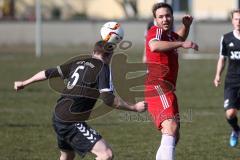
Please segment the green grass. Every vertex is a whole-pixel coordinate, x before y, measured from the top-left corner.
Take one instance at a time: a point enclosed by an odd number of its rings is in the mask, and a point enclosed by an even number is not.
[[[0,73],[1,77],[0,88],[0,138],[0,150],[1,160],[47,160],[58,159],[59,152],[56,146],[55,134],[51,125],[51,117],[58,94],[50,89],[47,82],[43,82],[33,85],[18,93],[13,90],[13,81],[18,80],[25,79],[40,70],[60,64],[73,55],[67,54],[53,54],[37,59],[32,55],[28,54],[0,54],[0,61],[1,66]],[[233,149],[228,147],[228,141],[230,129],[225,120],[223,106],[223,87],[218,88],[214,88],[212,82],[215,70],[216,60],[180,60],[180,69],[177,87],[177,92],[182,121],[181,126],[181,139],[176,150],[177,160],[235,160],[240,157],[239,147]],[[139,114],[121,111],[112,111],[111,113],[89,122],[91,126],[101,133],[111,146],[113,148],[116,160],[154,160],[156,151],[160,142],[161,136],[149,119],[148,114]],[[130,58],[133,60],[140,59],[140,55],[132,53]],[[89,160],[93,159],[93,155],[87,155],[85,159]],[[80,160],[80,157],[75,158]]]

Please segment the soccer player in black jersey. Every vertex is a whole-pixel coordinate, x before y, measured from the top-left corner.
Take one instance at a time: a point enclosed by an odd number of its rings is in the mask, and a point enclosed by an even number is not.
[[[109,106],[119,109],[141,112],[145,111],[146,107],[145,103],[142,101],[132,105],[128,104],[118,97],[113,95],[113,87],[111,81],[111,73],[109,67],[109,63],[113,54],[113,49],[112,44],[106,43],[102,41],[99,41],[94,45],[93,56],[85,59],[76,59],[68,63],[66,63],[57,67],[41,71],[29,79],[22,81],[16,81],[13,88],[17,91],[32,83],[52,78],[59,77],[67,80],[67,82],[63,89],[61,96],[57,102],[53,116],[53,125],[57,136],[58,146],[60,150],[60,160],[73,160],[76,152],[81,156],[84,156],[87,152],[91,152],[96,156],[96,160],[109,160],[113,159],[113,154],[111,149],[104,139],[84,121],[88,119],[88,117],[98,98],[100,98]]]
[[[216,73],[214,81],[214,84],[217,88],[220,84],[221,78],[222,71],[223,72],[226,60],[228,59],[228,68],[225,80],[224,95],[224,107],[226,114],[226,118],[228,122],[232,128],[232,132],[230,136],[230,145],[231,147],[235,147],[238,143],[238,139],[240,134],[240,129],[238,124],[237,113],[240,107],[240,52],[240,10],[238,9],[231,12],[232,23],[234,30],[230,32],[223,35],[221,39],[220,49],[220,53],[217,65]]]

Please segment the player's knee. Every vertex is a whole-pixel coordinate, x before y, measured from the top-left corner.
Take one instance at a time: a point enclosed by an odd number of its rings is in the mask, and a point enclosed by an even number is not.
[[[168,135],[177,136],[178,134],[178,128],[177,124],[173,123],[168,129]]]
[[[73,151],[65,152],[61,151],[60,160],[73,160],[75,157],[75,155]]]
[[[104,160],[112,160],[113,158],[113,153],[111,149],[109,148],[104,152],[103,157],[104,155]]]
[[[230,109],[226,110],[226,118],[229,119],[234,118],[237,114],[237,110],[235,109]]]
[[[179,127],[177,122],[173,120],[167,120],[163,122],[162,127],[163,127],[162,132],[163,134],[167,134],[172,136],[176,136],[179,135]]]
[[[105,160],[112,160],[113,158],[113,153],[111,149],[109,148],[108,148],[102,152],[98,157],[98,159]]]

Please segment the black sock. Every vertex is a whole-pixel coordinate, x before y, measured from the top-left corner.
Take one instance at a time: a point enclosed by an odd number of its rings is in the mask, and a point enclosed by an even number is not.
[[[235,117],[228,119],[227,120],[230,125],[233,129],[233,130],[237,132],[238,131],[240,130],[238,123],[238,119],[235,115]]]

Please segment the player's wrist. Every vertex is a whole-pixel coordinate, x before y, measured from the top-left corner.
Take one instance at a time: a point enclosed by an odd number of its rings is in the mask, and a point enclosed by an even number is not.
[[[190,29],[191,24],[189,24],[183,23],[183,27],[185,27],[185,29]]]
[[[136,111],[137,109],[137,108],[136,104],[128,103],[130,102],[125,102],[126,108],[128,108],[129,111]]]
[[[184,48],[185,46],[184,45],[184,41],[179,41],[178,44],[178,46]]]

